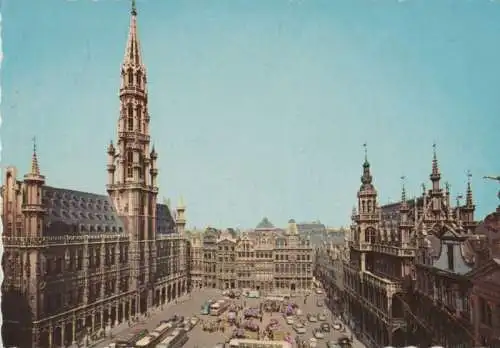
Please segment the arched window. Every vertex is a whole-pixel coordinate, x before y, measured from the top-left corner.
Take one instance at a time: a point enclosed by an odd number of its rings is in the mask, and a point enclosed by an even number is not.
[[[138,105],[136,109],[137,117],[137,123],[138,127],[137,127],[139,132],[141,132],[142,116],[142,109],[141,105]]]
[[[132,104],[128,104],[127,111],[127,130],[129,131],[133,131],[134,127],[133,116],[133,108]]]
[[[138,88],[141,88],[141,84],[142,74],[139,70],[136,74],[136,84]]]
[[[127,153],[127,177],[129,178],[133,177],[133,155],[132,151],[129,150]]]
[[[133,71],[130,67],[128,70],[128,84],[131,85],[133,84]]]
[[[140,154],[139,159],[139,163],[141,167],[141,170],[139,172],[139,178],[141,179],[145,176],[143,175],[144,173],[143,169],[144,167],[144,158],[143,154]]]

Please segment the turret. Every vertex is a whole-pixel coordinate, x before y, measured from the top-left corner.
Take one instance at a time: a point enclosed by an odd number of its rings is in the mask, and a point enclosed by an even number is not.
[[[176,215],[175,221],[176,223],[177,233],[183,235],[185,231],[186,223],[185,212],[186,208],[182,198],[182,196],[176,209]]]
[[[36,140],[33,138],[33,152],[31,162],[31,171],[24,175],[24,195],[22,208],[22,212],[24,216],[24,232],[25,236],[38,237],[42,237],[44,230],[44,217],[46,213],[42,200],[42,190],[45,183],[45,177],[41,175],[37,155]]]
[[[378,221],[377,206],[377,192],[373,184],[373,180],[370,169],[370,164],[367,158],[367,149],[366,144],[364,144],[365,150],[365,159],[363,165],[363,174],[361,178],[361,185],[357,195],[358,199],[358,204],[359,222],[367,222]]]

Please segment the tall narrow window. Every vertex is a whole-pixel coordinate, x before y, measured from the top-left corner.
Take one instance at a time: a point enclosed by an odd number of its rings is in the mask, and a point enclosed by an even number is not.
[[[454,245],[452,244],[448,244],[447,247],[448,270],[454,271]]]
[[[142,73],[139,70],[136,74],[136,84],[138,88],[141,88]]]
[[[142,109],[141,105],[138,105],[136,109],[137,119],[137,127],[139,132],[143,131],[142,130],[142,126],[141,128],[142,122]]]
[[[134,127],[133,116],[133,108],[132,104],[129,104],[127,108],[127,127],[128,131],[133,131]]]
[[[130,69],[128,69],[128,84],[131,85],[133,84],[133,71],[130,67]]]
[[[129,178],[133,177],[133,153],[130,151],[128,151],[127,154],[127,177]]]

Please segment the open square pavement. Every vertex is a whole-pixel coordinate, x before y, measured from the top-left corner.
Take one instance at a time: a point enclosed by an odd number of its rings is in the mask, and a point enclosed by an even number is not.
[[[197,316],[202,320],[188,333],[189,339],[185,346],[189,348],[212,348],[218,343],[226,342],[229,338],[233,330],[230,330],[209,332],[203,331],[203,327],[202,322],[215,320],[214,316],[204,316],[200,315],[200,311],[203,304],[210,299],[217,300],[223,298],[221,291],[216,289],[201,289],[193,292],[180,298],[175,302],[151,312],[149,316],[142,319],[141,322],[150,331],[156,328],[162,320],[166,320],[175,314],[186,317]],[[332,324],[336,321],[326,306],[318,307],[317,300],[324,300],[324,295],[312,292],[308,297],[300,296],[292,298],[302,311],[304,316],[309,313],[314,314],[324,313],[327,318],[327,323]],[[262,329],[268,324],[271,319],[277,319],[284,332],[289,332],[294,338],[296,334],[291,325],[287,325],[282,315],[278,313],[264,313],[262,323],[258,323]],[[91,347],[100,348],[105,348],[111,343],[116,335],[125,333],[132,329],[127,325],[121,325],[112,330],[112,336]],[[340,332],[331,328],[330,333],[326,333],[324,339],[319,339],[317,347],[326,347],[326,342],[331,341],[337,341],[337,339],[344,335],[350,336],[350,332]],[[258,307],[263,300],[264,296],[259,299],[250,299],[243,296],[239,299],[232,300],[237,304],[239,304],[244,307]],[[320,327],[321,322],[312,323],[308,322],[306,325],[307,333],[300,335],[300,339],[307,341],[313,336],[313,330]],[[355,339],[352,347],[359,348],[365,347]]]

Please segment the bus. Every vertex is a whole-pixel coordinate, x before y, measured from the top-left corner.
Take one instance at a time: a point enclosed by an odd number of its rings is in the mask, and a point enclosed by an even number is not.
[[[230,303],[224,300],[220,300],[210,306],[210,315],[215,316],[217,316],[221,314],[226,311],[229,307]]]
[[[284,341],[267,341],[263,340],[243,339],[232,339],[229,343],[229,348],[291,348],[293,347],[291,343]]]
[[[188,337],[186,331],[182,329],[176,329],[166,337],[161,343],[157,344],[155,348],[181,348],[185,345],[188,340]]]
[[[146,336],[138,340],[135,344],[135,348],[153,348],[165,338],[173,329],[173,324],[169,322],[170,323],[163,323],[158,326],[150,333]]]
[[[121,335],[117,335],[117,337],[114,342],[116,348],[125,348],[134,347],[137,341],[147,336],[149,332],[143,324],[132,329],[128,332]]]

